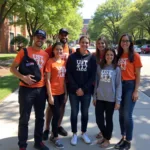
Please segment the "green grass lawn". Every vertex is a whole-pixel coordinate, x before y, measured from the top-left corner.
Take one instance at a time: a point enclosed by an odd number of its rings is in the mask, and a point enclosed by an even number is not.
[[[16,77],[11,74],[11,75],[6,76],[2,77],[0,77],[0,102],[2,100],[17,89],[18,87],[19,81]]]
[[[17,54],[16,53],[14,54],[0,54],[0,60],[5,60],[14,59],[15,58]]]

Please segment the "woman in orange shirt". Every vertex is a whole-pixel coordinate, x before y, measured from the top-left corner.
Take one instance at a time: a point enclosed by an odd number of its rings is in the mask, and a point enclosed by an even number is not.
[[[49,59],[46,66],[46,84],[48,97],[48,101],[51,108],[53,114],[52,125],[52,133],[50,139],[50,141],[54,143],[54,145],[58,148],[64,148],[63,144],[62,144],[58,138],[58,122],[60,115],[60,109],[64,102],[66,102],[67,98],[67,94],[65,89],[65,74],[66,72],[65,61],[61,59],[61,56],[63,52],[63,48],[61,43],[59,42],[58,42],[54,44],[52,48],[52,58]]]
[[[138,53],[134,52],[132,37],[130,35],[126,34],[125,34],[121,36],[118,46],[118,65],[119,65],[121,69],[122,83],[122,100],[120,106],[119,115],[119,119],[121,132],[122,138],[115,146],[116,149],[122,150],[126,149],[126,150],[130,149],[133,132],[133,120],[132,118],[133,110],[137,100],[138,100],[138,91],[140,80],[140,72],[142,65],[141,61],[140,56]]]

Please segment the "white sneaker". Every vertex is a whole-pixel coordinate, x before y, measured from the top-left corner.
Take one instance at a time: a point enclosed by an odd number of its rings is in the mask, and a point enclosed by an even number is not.
[[[84,141],[86,144],[90,144],[91,142],[91,141],[86,133],[85,133],[81,135],[81,137]]]
[[[75,134],[74,133],[71,139],[71,144],[75,146],[76,144],[77,146],[77,135]]]

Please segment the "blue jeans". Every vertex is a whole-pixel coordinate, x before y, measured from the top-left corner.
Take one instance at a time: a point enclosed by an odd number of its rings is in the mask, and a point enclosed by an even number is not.
[[[134,91],[135,87],[135,80],[130,80],[126,81],[123,81],[122,84],[122,99],[119,112],[119,119],[121,131],[121,135],[124,136],[126,136],[126,140],[130,141],[132,140],[133,130],[133,120],[132,116],[134,107],[135,106],[135,102],[133,102],[132,95]]]
[[[90,104],[91,98],[91,94],[86,94],[82,96],[78,96],[75,94],[69,94],[70,103],[71,107],[71,116],[70,121],[71,119],[71,124],[72,132],[75,133],[77,132],[77,120],[79,109],[79,103],[81,103],[81,129],[82,132],[86,132],[87,128],[88,118],[88,112]]]

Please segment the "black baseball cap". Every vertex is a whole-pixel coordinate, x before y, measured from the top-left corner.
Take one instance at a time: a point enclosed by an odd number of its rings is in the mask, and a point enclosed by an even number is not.
[[[40,35],[45,38],[46,38],[46,32],[44,30],[38,29],[40,30],[36,30],[34,34],[34,36],[39,35]]]
[[[68,34],[70,33],[66,30],[68,29],[62,28],[59,30],[59,34],[64,33]]]

